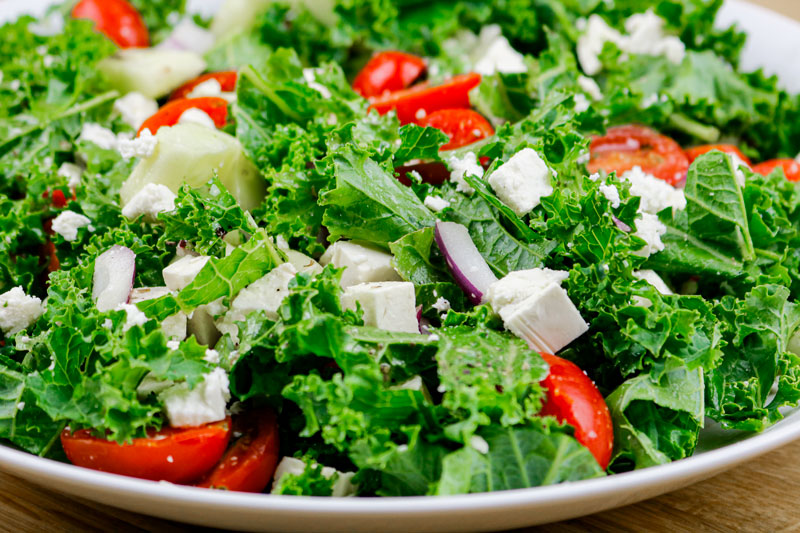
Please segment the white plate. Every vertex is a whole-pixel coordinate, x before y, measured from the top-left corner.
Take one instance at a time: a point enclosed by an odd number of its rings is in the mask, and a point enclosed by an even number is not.
[[[704,449],[743,439],[671,464],[606,478],[546,487],[476,495],[382,499],[336,499],[237,494],[174,486],[101,473],[47,460],[0,446],[0,469],[52,489],[132,511],[193,524],[251,531],[300,532],[455,532],[500,530],[545,523],[577,517],[633,503],[687,486],[778,448],[800,437],[800,412],[794,412],[764,433],[750,437],[703,430]],[[726,22],[738,21],[751,35],[751,42],[742,61],[747,68],[762,67],[781,76],[783,85],[797,92],[800,87],[800,24],[762,8],[733,0],[722,10],[721,19]],[[46,2],[7,0],[0,2],[0,20],[31,10]]]

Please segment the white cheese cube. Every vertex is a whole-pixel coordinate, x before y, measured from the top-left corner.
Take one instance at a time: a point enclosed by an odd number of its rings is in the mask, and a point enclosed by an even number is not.
[[[355,474],[351,472],[343,473],[331,467],[323,466],[321,470],[322,477],[329,479],[338,473],[338,477],[334,483],[332,497],[345,497],[355,495],[357,488],[351,481]],[[303,474],[307,466],[305,462],[299,459],[291,457],[283,457],[275,471],[273,481],[273,487],[277,486],[281,478],[285,475],[290,474],[298,476]]]
[[[161,324],[161,330],[168,339],[181,341],[185,339],[187,335],[188,316],[183,312],[179,312],[163,320]],[[172,293],[167,287],[155,287],[153,288],[137,288],[132,290],[129,299],[129,303],[134,305],[141,302],[160,298]]]
[[[203,382],[191,390],[186,383],[177,384],[161,392],[158,396],[162,403],[171,427],[193,427],[225,419],[227,402],[230,398],[228,376],[222,368],[217,368],[205,375]]]
[[[665,246],[660,238],[667,232],[666,226],[659,220],[657,216],[647,213],[641,212],[635,222],[637,231],[633,234],[646,242],[642,249],[638,250],[635,254],[644,257],[648,257],[653,254],[664,250]]]
[[[551,172],[547,165],[533,149],[525,148],[516,154],[494,172],[490,176],[488,181],[501,201],[509,207],[519,216],[523,216],[540,204],[541,198],[553,194],[553,188],[550,183]]]
[[[84,123],[78,140],[90,142],[105,150],[114,150],[117,146],[117,137],[114,132],[96,123]]]
[[[514,272],[492,285],[488,292],[488,299],[495,310],[503,320],[507,329],[528,343],[531,348],[540,352],[557,353],[588,330],[588,326],[560,283],[569,276],[566,272],[555,271],[544,269],[533,269],[526,271]]]
[[[475,192],[473,188],[469,185],[465,178],[467,175],[473,177],[481,178],[484,174],[484,168],[480,165],[475,152],[468,152],[461,158],[452,155],[448,160],[448,164],[451,171],[450,180],[456,184],[456,191],[469,195]]]
[[[159,107],[157,101],[147,97],[136,91],[129,93],[123,97],[116,100],[113,106],[114,111],[118,112],[121,116],[124,122],[131,126],[133,129],[138,130],[144,122],[158,111]]]
[[[364,312],[364,321],[366,325],[376,327],[388,331],[414,333],[419,333],[419,324],[417,318],[414,284],[407,282],[385,282],[381,283],[368,283],[347,287],[342,297],[342,305],[347,309],[356,309],[356,303],[360,304]]]
[[[686,208],[686,199],[683,191],[652,175],[644,172],[641,167],[637,166],[623,174],[622,178],[630,183],[630,193],[634,196],[640,197],[640,211],[652,214],[656,214],[664,209],[671,207],[678,211]]]
[[[198,108],[189,108],[180,115],[178,122],[178,124],[184,124],[191,123],[213,129],[215,129],[216,125],[213,119],[204,111]]]
[[[230,323],[244,320],[249,313],[257,311],[263,311],[269,319],[276,320],[278,316],[277,312],[289,291],[289,284],[298,273],[296,268],[290,263],[285,263],[274,269],[266,275],[241,291],[233,301],[231,307],[226,316]]]
[[[177,196],[167,187],[163,185],[150,183],[132,197],[130,201],[122,208],[122,215],[129,219],[133,220],[144,214],[146,220],[153,222],[157,220],[157,214],[164,212],[170,212],[175,210],[175,203]]]
[[[172,291],[180,291],[189,285],[206,265],[211,258],[207,256],[185,256],[165,268],[162,273],[166,286]]]
[[[85,216],[71,211],[64,211],[57,216],[52,222],[51,227],[53,231],[61,236],[66,240],[71,242],[77,240],[79,228],[89,227],[92,221]]]
[[[13,335],[33,325],[44,312],[41,299],[40,298],[26,295],[22,287],[16,287],[0,295],[0,328],[6,335]]]
[[[59,168],[57,172],[58,176],[67,178],[69,187],[74,189],[80,185],[83,169],[80,167],[72,163],[63,163]]]
[[[345,288],[354,285],[371,282],[388,281],[401,281],[402,279],[392,266],[393,255],[380,250],[346,241],[339,241],[328,248],[320,259],[320,263],[324,266],[331,264],[338,268],[345,268],[341,280],[341,286]]]
[[[132,328],[138,326],[144,326],[149,320],[146,315],[142,312],[134,305],[127,303],[118,305],[116,309],[118,311],[125,311],[126,315],[126,321],[123,327],[123,332],[126,332]]]
[[[149,129],[145,129],[138,137],[131,139],[127,139],[119,138],[117,142],[117,149],[122,157],[127,160],[133,158],[148,158],[153,154],[158,144],[158,140]]]
[[[492,75],[496,73],[510,74],[515,73],[523,73],[527,71],[523,55],[516,51],[502,34],[502,30],[499,25],[490,25],[482,28],[479,38],[478,46],[480,49],[481,55],[475,63],[474,70],[483,75]]]

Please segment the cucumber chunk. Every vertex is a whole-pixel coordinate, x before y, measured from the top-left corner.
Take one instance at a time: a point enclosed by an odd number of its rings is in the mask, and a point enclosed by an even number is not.
[[[166,95],[186,82],[199,76],[206,68],[206,62],[196,53],[187,51],[149,48],[145,49],[132,48],[121,50],[100,62],[98,67],[114,88],[125,94],[132,92],[138,92],[148,97],[157,99]]]

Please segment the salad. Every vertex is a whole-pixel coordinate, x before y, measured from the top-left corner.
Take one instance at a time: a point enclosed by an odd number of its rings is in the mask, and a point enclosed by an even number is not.
[[[676,461],[693,454],[706,419],[731,430],[762,431],[800,401],[800,163],[800,97],[782,90],[776,78],[737,69],[745,35],[713,24],[722,0],[433,0],[226,1],[212,20],[188,13],[182,0],[82,0],[54,6],[41,20],[24,17],[0,28],[0,443],[32,454],[121,475],[220,489],[314,496],[444,495],[523,488],[598,477]]]

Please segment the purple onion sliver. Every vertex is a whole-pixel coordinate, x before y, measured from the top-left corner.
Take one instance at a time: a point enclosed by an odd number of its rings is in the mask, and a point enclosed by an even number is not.
[[[615,216],[612,215],[612,218],[616,226],[622,231],[627,233],[631,231],[632,229],[631,227],[619,219]]]
[[[472,240],[466,227],[458,223],[437,221],[435,233],[435,239],[451,271],[456,282],[464,291],[472,303],[476,305],[482,303],[483,296],[488,290],[490,285],[495,282],[497,278],[480,253]]]

